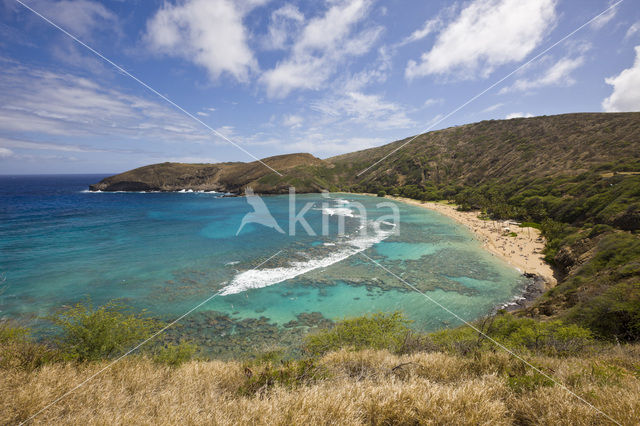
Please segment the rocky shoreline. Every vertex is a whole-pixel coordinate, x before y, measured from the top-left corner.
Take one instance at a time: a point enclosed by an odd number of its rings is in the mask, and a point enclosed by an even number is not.
[[[510,301],[499,306],[494,309],[494,313],[501,310],[504,310],[508,312],[512,312],[530,307],[545,291],[547,286],[547,282],[544,277],[536,274],[526,273],[522,275],[528,279],[528,281],[520,294],[516,296]]]

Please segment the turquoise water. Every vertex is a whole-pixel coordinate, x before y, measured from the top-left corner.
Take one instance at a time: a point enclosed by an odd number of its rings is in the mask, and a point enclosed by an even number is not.
[[[37,327],[45,316],[64,306],[90,298],[95,305],[117,298],[136,308],[145,309],[165,319],[176,318],[216,292],[222,292],[183,321],[183,326],[172,331],[174,338],[188,336],[211,346],[225,339],[239,347],[256,342],[272,344],[294,339],[295,330],[318,324],[318,318],[333,320],[376,311],[403,310],[420,330],[430,330],[459,323],[456,319],[362,256],[371,257],[467,320],[475,319],[516,296],[526,282],[516,270],[485,251],[471,233],[448,218],[422,208],[397,203],[400,221],[396,229],[386,223],[376,230],[371,221],[390,213],[390,208],[377,205],[382,199],[348,194],[308,194],[296,196],[296,211],[313,202],[305,217],[317,235],[309,235],[298,225],[294,237],[257,224],[248,224],[235,236],[244,215],[252,210],[245,198],[231,198],[209,193],[86,193],[87,184],[97,182],[101,176],[60,176],[0,177],[0,271],[5,280],[0,298],[0,315],[27,320]],[[288,232],[289,200],[287,196],[270,196],[261,198],[282,229]],[[317,313],[313,324],[303,322],[301,314]],[[365,206],[368,220],[364,223],[355,202]],[[344,220],[345,236],[338,235],[339,220]],[[323,219],[327,221],[328,235],[321,235]],[[329,206],[334,215],[323,215],[323,208]]]

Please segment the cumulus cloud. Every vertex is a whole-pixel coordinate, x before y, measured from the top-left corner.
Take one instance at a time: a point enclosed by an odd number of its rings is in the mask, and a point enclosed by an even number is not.
[[[578,57],[576,58],[563,58],[559,60],[551,66],[538,78],[528,79],[525,78],[517,80],[513,85],[502,89],[499,93],[506,93],[512,91],[525,91],[532,90],[547,86],[569,86],[574,84],[575,80],[571,75],[573,71],[584,64],[584,57]]]
[[[294,5],[286,4],[286,5],[272,12],[267,36],[264,38],[263,47],[269,50],[277,50],[285,48],[291,39],[300,29],[301,25],[305,19],[303,14]]]
[[[630,68],[624,69],[619,75],[604,79],[605,82],[613,87],[613,91],[611,95],[603,101],[602,106],[605,112],[640,111],[640,46],[635,46],[636,58],[634,63]]]
[[[474,0],[460,12],[458,16],[440,31],[431,50],[423,54],[419,61],[409,60],[404,75],[409,79],[429,75],[443,75],[452,73],[461,78],[487,77],[498,66],[522,60],[540,44],[550,28],[554,25],[556,19],[555,0]]]
[[[231,0],[188,0],[176,4],[166,3],[147,23],[146,40],[151,49],[158,53],[186,59],[206,69],[211,79],[215,80],[225,73],[242,82],[247,81],[251,71],[257,67],[257,63],[252,52],[247,43],[248,34],[243,24],[244,15],[261,2],[235,2]]]
[[[261,81],[266,87],[268,97],[283,98],[296,89],[306,89],[319,90],[335,72],[338,65],[347,58],[364,54],[370,50],[382,31],[381,27],[373,27],[358,31],[354,31],[356,24],[362,21],[370,10],[371,1],[367,0],[335,1],[324,15],[309,20],[300,33],[291,49],[288,57],[263,74]]]

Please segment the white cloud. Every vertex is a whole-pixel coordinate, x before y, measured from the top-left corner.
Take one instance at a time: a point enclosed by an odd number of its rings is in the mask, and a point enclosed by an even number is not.
[[[177,4],[166,3],[147,23],[147,32],[145,37],[150,48],[155,52],[183,58],[205,68],[212,80],[218,79],[222,74],[227,73],[239,81],[247,81],[250,72],[257,67],[255,58],[247,43],[247,32],[242,22],[245,14],[257,3],[237,2],[229,0],[187,0]]]
[[[339,138],[328,136],[319,132],[311,132],[295,142],[286,145],[286,149],[290,152],[308,152],[319,157],[332,156],[374,147],[389,141],[384,138],[373,137],[369,138],[365,137],[349,137]]]
[[[296,115],[292,114],[290,115],[286,115],[283,119],[283,125],[288,126],[286,127],[296,128],[301,127],[304,120],[303,117]]]
[[[635,46],[636,58],[632,67],[625,69],[618,75],[605,79],[605,82],[613,87],[613,91],[611,95],[604,100],[602,104],[604,111],[609,112],[640,111],[640,46]]]
[[[374,83],[384,83],[387,79],[391,70],[392,64],[391,57],[386,47],[384,46],[378,50],[379,53],[376,62],[369,67],[349,77],[343,87],[339,89],[341,92],[348,91],[358,91]]]
[[[209,115],[210,114],[200,111],[199,110],[196,114],[203,117],[208,117]]]
[[[494,111],[500,108],[506,104],[502,103],[497,103],[495,104],[490,106],[481,111],[484,113],[489,112],[490,112]]]
[[[506,93],[512,91],[526,91],[548,86],[569,86],[574,84],[575,80],[571,75],[572,72],[584,64],[584,57],[579,57],[575,58],[563,58],[558,61],[547,69],[542,76],[534,79],[518,79],[512,86],[503,88],[500,93]]]
[[[14,156],[14,152],[9,149],[1,147],[0,148],[0,158],[6,158]]]
[[[625,35],[625,39],[631,38],[633,36],[637,33],[640,32],[640,21],[638,22],[636,22],[630,26]]]
[[[275,50],[284,49],[294,35],[299,32],[301,25],[304,21],[304,16],[293,4],[286,4],[286,5],[272,12],[267,36],[264,38],[263,47],[269,50]]]
[[[40,0],[34,3],[30,1],[30,6],[63,28],[75,35],[85,38],[91,36],[92,32],[99,28],[112,30],[116,30],[116,26],[117,18],[115,14],[100,3],[87,0],[78,0],[44,1]]]
[[[71,74],[55,73],[0,60],[0,132],[5,135],[15,134],[46,135],[48,140],[56,137],[76,137],[81,138],[103,136],[111,140],[147,138],[158,141],[203,141],[211,138],[209,134],[196,123],[165,105],[122,92],[110,86],[102,87],[92,80]]]
[[[505,119],[522,118],[534,117],[533,116],[531,113],[513,112],[515,113],[511,113],[506,116]]]
[[[618,10],[618,6],[617,6],[610,9],[605,13],[599,16],[591,23],[591,27],[595,29],[600,29],[612,20],[616,15]]]
[[[339,98],[327,99],[323,101],[312,104],[311,108],[324,114],[335,117],[345,117],[348,122],[353,122],[382,130],[398,128],[408,128],[415,125],[414,121],[407,117],[406,113],[400,105],[393,103],[384,101],[381,96],[365,94],[360,92],[349,92],[344,96]]]
[[[433,33],[440,27],[441,23],[440,19],[435,19],[427,20],[423,26],[423,27],[415,31],[400,42],[397,46],[402,46],[423,39],[429,35]]]
[[[462,10],[456,19],[448,24],[439,34],[431,50],[423,54],[419,61],[409,60],[404,75],[409,79],[433,74],[440,75],[454,73],[460,78],[487,77],[496,67],[512,62],[521,61],[541,43],[545,35],[556,21],[555,0],[475,0]]]
[[[335,72],[338,65],[348,57],[362,55],[370,50],[382,31],[382,27],[373,27],[354,33],[354,28],[367,14],[370,8],[371,0],[334,1],[324,15],[310,20],[302,30],[291,50],[289,57],[277,64],[275,68],[267,71],[263,74],[261,81],[266,87],[268,97],[282,98],[287,96],[292,90],[299,89],[319,90]]]
[[[93,153],[102,152],[135,152],[132,150],[124,150],[104,149],[92,147],[84,145],[75,145],[46,142],[38,142],[25,140],[0,137],[0,146],[13,148],[33,150],[58,151],[67,152]]]
[[[426,107],[428,107],[444,103],[444,99],[442,98],[429,98],[424,102],[423,106]]]

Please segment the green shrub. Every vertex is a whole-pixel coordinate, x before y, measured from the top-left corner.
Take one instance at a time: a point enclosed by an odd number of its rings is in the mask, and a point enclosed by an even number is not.
[[[54,316],[48,318],[59,331],[58,335],[55,340],[58,347],[65,355],[69,359],[80,361],[88,361],[112,358],[120,355],[148,337],[161,326],[159,322],[147,316],[145,311],[138,313],[133,313],[125,306],[116,302],[110,302],[105,305],[94,309],[89,303],[80,303]]]
[[[43,344],[38,343],[33,340],[29,329],[21,326],[12,321],[2,320],[0,323],[0,368],[5,369],[17,369],[31,371],[45,364],[57,361],[61,359],[60,354],[55,350]]]
[[[169,343],[156,349],[153,358],[155,362],[176,367],[192,359],[198,349],[198,345],[186,342],[181,342],[178,344]]]
[[[387,349],[391,351],[399,351],[405,339],[410,330],[408,326],[410,322],[400,311],[391,313],[377,313],[344,320],[336,323],[332,328],[309,335],[305,338],[304,350],[313,355],[320,355],[324,353],[342,348],[361,349],[367,348],[378,349]]]
[[[601,294],[583,302],[576,306],[569,312],[567,319],[589,328],[600,337],[628,341],[640,341],[640,283],[633,283],[623,282],[613,285]]]
[[[385,197],[387,195],[386,191],[382,190],[380,191],[378,191],[377,196],[380,197]]]
[[[9,320],[0,320],[0,344],[5,344],[12,343],[18,341],[24,341],[29,337],[30,333],[29,329]]]
[[[594,342],[593,336],[590,331],[575,324],[567,324],[560,321],[545,322],[528,318],[518,318],[508,313],[504,313],[475,322],[475,327],[491,338],[507,347],[521,352],[526,351],[551,355],[576,355]],[[465,355],[476,350],[485,349],[496,349],[494,343],[468,326],[463,326],[457,328],[437,331],[429,335],[435,344],[445,351],[458,353]]]

